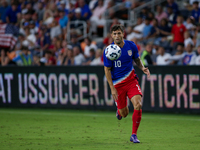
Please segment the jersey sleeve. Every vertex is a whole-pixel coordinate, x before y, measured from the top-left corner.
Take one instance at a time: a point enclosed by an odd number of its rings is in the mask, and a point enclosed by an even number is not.
[[[138,49],[135,43],[131,41],[130,42],[133,54],[132,60],[133,59],[137,59],[139,56]]]
[[[104,66],[107,67],[112,67],[112,61],[108,59],[105,55],[105,49],[103,53],[103,58]]]

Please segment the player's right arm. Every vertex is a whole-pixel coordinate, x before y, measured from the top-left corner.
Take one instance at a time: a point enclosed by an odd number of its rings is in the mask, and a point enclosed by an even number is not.
[[[113,84],[112,80],[111,71],[111,67],[108,67],[104,66],[104,69],[107,80],[111,90],[111,93],[115,101],[117,100],[118,96],[117,90],[116,89]]]

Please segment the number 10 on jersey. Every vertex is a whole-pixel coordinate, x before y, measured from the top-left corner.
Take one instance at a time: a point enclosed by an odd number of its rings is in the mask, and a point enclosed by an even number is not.
[[[118,61],[114,61],[115,65],[115,67],[121,67],[121,61],[119,59]]]

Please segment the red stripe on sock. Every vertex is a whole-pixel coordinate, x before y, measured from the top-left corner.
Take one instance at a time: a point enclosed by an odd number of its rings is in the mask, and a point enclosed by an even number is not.
[[[133,121],[132,130],[132,134],[137,134],[137,131],[140,124],[142,113],[142,109],[138,110],[134,110],[132,117],[132,123]]]

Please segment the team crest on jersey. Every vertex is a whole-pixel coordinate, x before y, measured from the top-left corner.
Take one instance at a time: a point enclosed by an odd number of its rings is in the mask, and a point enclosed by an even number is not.
[[[128,50],[128,55],[131,56],[132,56],[132,50]]]

